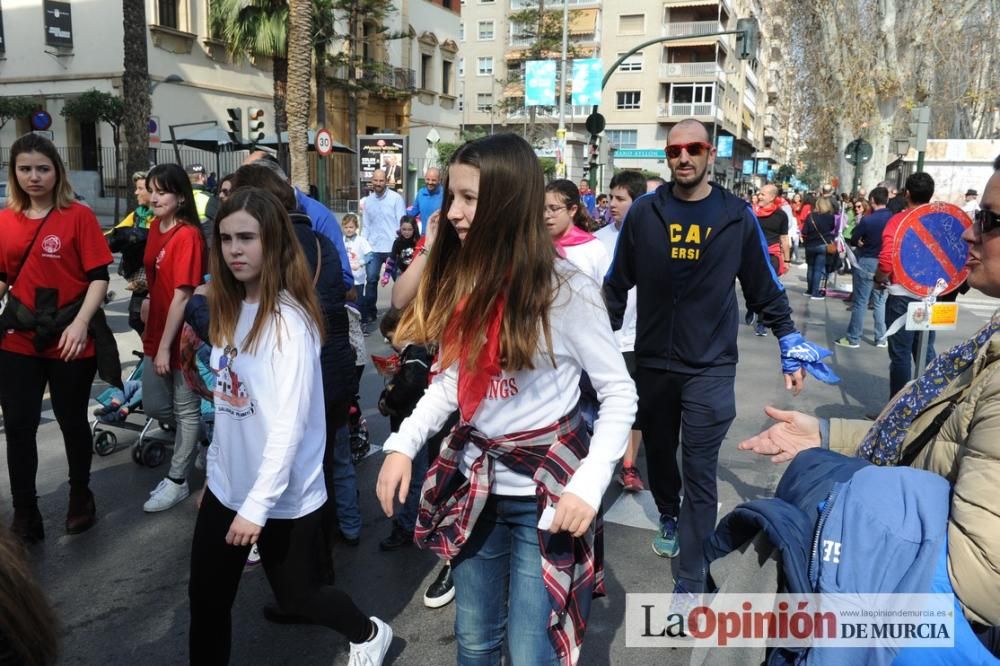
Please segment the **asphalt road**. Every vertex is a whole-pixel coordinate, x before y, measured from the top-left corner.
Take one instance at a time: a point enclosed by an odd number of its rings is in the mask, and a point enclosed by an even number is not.
[[[30,550],[34,568],[62,623],[61,664],[177,664],[186,662],[188,620],[187,589],[191,538],[196,508],[192,497],[168,512],[144,515],[141,505],[166,471],[165,465],[153,470],[133,463],[127,447],[136,434],[121,431],[118,452],[94,459],[92,484],[100,521],[87,534],[70,537],[62,533],[68,490],[65,459],[58,427],[47,411],[40,430],[38,488],[48,539]],[[741,357],[737,378],[738,415],[721,452],[719,478],[721,513],[743,501],[769,495],[784,468],[735,450],[736,443],[768,425],[761,408],[768,403],[827,416],[860,418],[881,408],[888,397],[888,359],[886,351],[872,346],[870,316],[861,349],[834,348],[833,341],[844,334],[849,314],[841,300],[809,301],[804,297],[805,269],[795,267],[785,278],[798,327],[811,340],[834,349],[841,384],[829,387],[811,379],[802,395],[794,399],[784,391],[774,337],[755,337],[749,327],[739,329]],[[454,605],[434,611],[422,607],[421,596],[439,566],[434,555],[412,547],[392,553],[380,553],[377,542],[389,533],[390,523],[376,507],[374,484],[382,455],[376,451],[358,466],[364,527],[359,547],[338,546],[335,559],[338,582],[366,612],[388,620],[395,633],[389,664],[454,664]],[[671,561],[657,558],[650,549],[653,522],[637,507],[649,506],[648,496],[620,499],[618,486],[611,487],[604,501],[609,516],[625,516],[621,523],[606,523],[607,597],[594,602],[582,664],[684,664],[689,658],[686,650],[629,649],[625,646],[624,595],[634,592],[669,592],[672,588]],[[260,568],[245,573],[234,609],[233,664],[345,664],[348,658],[346,640],[323,628],[270,625],[259,610],[272,596]],[[996,303],[980,294],[970,294],[963,302],[958,330],[939,334],[938,351],[967,337],[987,320]],[[116,276],[111,287],[120,295],[108,308],[123,358],[132,364],[131,350],[140,348],[138,337],[127,329],[127,293]],[[373,409],[383,382],[369,366],[363,379],[362,398],[374,444],[385,440],[389,424]],[[10,521],[9,485],[0,482],[0,520]],[[369,353],[385,353],[381,338],[373,332]],[[193,486],[202,486],[202,474],[194,473]]]

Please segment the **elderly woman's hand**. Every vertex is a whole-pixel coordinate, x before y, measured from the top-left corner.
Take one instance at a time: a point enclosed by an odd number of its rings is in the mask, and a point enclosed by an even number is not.
[[[797,411],[781,410],[769,405],[765,408],[765,414],[779,422],[763,432],[738,444],[739,450],[749,450],[761,455],[771,456],[772,463],[783,463],[791,460],[802,450],[821,446],[819,419]]]

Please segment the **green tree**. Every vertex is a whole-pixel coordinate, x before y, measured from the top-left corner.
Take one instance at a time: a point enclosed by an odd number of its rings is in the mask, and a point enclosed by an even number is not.
[[[2,130],[9,120],[26,117],[36,110],[39,105],[28,97],[0,97],[0,130]]]
[[[118,221],[120,214],[119,206],[118,187],[120,183],[120,165],[121,161],[120,148],[121,129],[125,114],[125,106],[122,99],[112,94],[92,89],[76,97],[67,99],[61,112],[63,116],[80,122],[95,123],[104,122],[111,126],[113,139],[114,151],[115,206],[114,219]]]
[[[411,82],[399,80],[392,67],[371,57],[366,59],[365,53],[378,53],[387,41],[415,36],[406,31],[391,31],[386,25],[391,15],[397,8],[393,0],[324,0],[330,8],[322,23],[317,26],[330,40],[336,42],[339,48],[327,53],[327,60],[334,69],[342,74],[329,80],[331,87],[344,91],[347,97],[348,117],[348,135],[352,142],[358,134],[359,96],[365,92],[384,98],[412,96]],[[357,169],[351,169],[351,186],[357,185]],[[336,25],[346,26],[346,31],[342,33],[337,32]]]
[[[209,14],[212,34],[218,36],[226,45],[227,50],[234,59],[239,60],[255,57],[268,57],[272,60],[273,102],[275,112],[274,127],[279,140],[282,132],[287,129],[287,113],[286,108],[288,77],[288,63],[287,54],[289,9],[287,0],[211,0]]]
[[[538,0],[537,7],[520,10],[510,14],[508,19],[513,27],[513,38],[520,41],[529,41],[518,60],[508,62],[508,72],[512,64],[516,67],[530,60],[562,59],[563,8],[545,9],[545,0]],[[529,116],[528,141],[534,144],[537,139],[536,118],[538,107],[529,107]],[[523,98],[514,97],[497,103],[498,108],[507,113],[516,110],[514,104],[523,104]],[[567,46],[567,61],[575,58],[578,52],[571,40]],[[507,78],[506,84],[523,83],[523,75],[516,74]],[[568,14],[568,19],[571,23],[580,11],[572,9]],[[557,87],[557,103],[565,103],[565,100],[559,100]],[[571,65],[567,64],[567,77]],[[569,93],[569,84],[565,89]],[[542,107],[549,110],[553,107]]]
[[[125,157],[126,173],[130,174],[147,169],[149,164],[148,147],[149,140],[148,123],[151,110],[147,48],[147,25],[145,9],[145,2],[122,0],[123,14],[123,37],[124,69],[122,89],[123,98],[129,102],[125,106],[123,126],[127,148]],[[133,188],[126,188],[127,208],[131,209],[135,205]]]

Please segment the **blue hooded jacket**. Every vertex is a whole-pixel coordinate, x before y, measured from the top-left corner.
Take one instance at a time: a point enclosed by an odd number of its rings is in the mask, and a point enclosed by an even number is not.
[[[780,552],[783,578],[779,586],[779,592],[862,593],[927,593],[933,591],[934,573],[946,545],[950,487],[945,479],[933,473],[906,467],[883,468],[824,449],[810,449],[797,455],[779,482],[775,498],[744,503],[724,517],[706,545],[706,558],[709,563],[738,548],[762,529]],[[890,664],[897,652],[889,649],[809,649],[773,649],[769,664],[800,663],[802,659],[811,664]]]

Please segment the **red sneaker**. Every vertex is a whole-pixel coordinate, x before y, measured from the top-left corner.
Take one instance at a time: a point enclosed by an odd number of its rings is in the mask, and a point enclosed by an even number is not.
[[[619,481],[627,492],[637,492],[645,490],[643,482],[637,468],[633,466],[624,466],[619,476]]]

